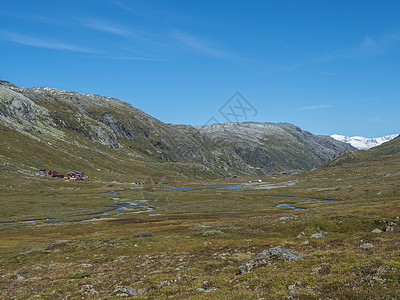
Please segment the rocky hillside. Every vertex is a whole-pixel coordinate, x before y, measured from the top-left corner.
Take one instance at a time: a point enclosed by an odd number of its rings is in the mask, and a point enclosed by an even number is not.
[[[193,176],[205,177],[226,176],[249,174],[268,174],[275,172],[298,170],[308,170],[319,166],[329,158],[333,157],[344,151],[355,149],[350,146],[328,137],[316,136],[290,124],[255,123],[214,125],[198,127],[165,124],[127,103],[117,99],[89,94],[84,94],[44,87],[22,88],[5,81],[0,81],[0,129],[2,133],[0,152],[3,165],[11,164],[23,169],[54,168],[84,169],[93,173],[102,178],[128,177],[133,178],[144,175]]]
[[[288,171],[309,170],[321,165],[328,159],[348,150],[356,150],[352,146],[338,141],[328,136],[318,136],[311,133],[291,124],[285,123],[256,123],[248,122],[246,123],[235,123],[219,124],[200,126],[196,127],[201,133],[209,137],[216,143],[222,147],[232,149],[234,153],[230,158],[234,161],[244,161],[249,168],[249,171],[256,169],[261,170],[265,173]]]

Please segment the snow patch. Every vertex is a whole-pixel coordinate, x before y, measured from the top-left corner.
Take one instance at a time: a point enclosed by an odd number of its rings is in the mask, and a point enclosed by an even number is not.
[[[335,134],[334,134],[330,136],[336,140],[344,142],[350,144],[354,147],[360,150],[365,150],[378,146],[395,138],[400,134],[396,134],[388,135],[383,137],[375,138],[367,138],[359,136],[355,136],[351,137]]]

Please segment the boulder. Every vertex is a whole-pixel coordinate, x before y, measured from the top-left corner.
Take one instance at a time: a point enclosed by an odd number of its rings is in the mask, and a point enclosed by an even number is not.
[[[126,296],[134,296],[143,295],[146,291],[146,289],[145,288],[141,289],[138,290],[132,287],[128,286],[117,286],[111,294],[111,295]]]
[[[59,247],[63,246],[71,241],[67,240],[56,240],[50,243],[49,244],[46,249],[49,250]]]
[[[267,263],[277,258],[279,258],[290,261],[299,259],[303,256],[297,253],[292,250],[283,248],[271,248],[267,250],[264,250],[253,257],[239,266],[239,275],[250,271],[255,268],[259,266]]]
[[[297,238],[301,238],[301,237],[306,235],[307,234],[303,231],[301,232],[297,235]]]
[[[296,215],[285,215],[281,216],[278,220],[282,221],[294,219],[296,219],[299,217]]]
[[[360,244],[360,248],[365,249],[369,249],[374,247],[374,245],[370,243],[365,243],[361,245]]]
[[[395,227],[397,224],[393,222],[389,222],[387,226],[385,231],[388,232],[393,232]]]
[[[314,268],[313,267],[312,274],[322,275],[326,275],[330,273],[330,268],[329,263],[322,263],[321,265]]]
[[[300,281],[297,282],[288,286],[288,291],[287,296],[289,299],[293,299],[298,292],[305,290],[311,290],[311,287],[307,285],[306,285]]]
[[[217,290],[217,288],[212,285],[209,281],[204,281],[201,287],[196,289],[196,291],[203,292],[212,292]]]
[[[311,238],[322,238],[326,237],[327,232],[326,234],[326,232],[318,232],[320,233],[316,233],[312,235],[311,234]]]

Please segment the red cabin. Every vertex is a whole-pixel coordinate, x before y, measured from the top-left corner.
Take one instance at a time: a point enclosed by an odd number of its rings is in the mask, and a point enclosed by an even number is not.
[[[53,176],[57,175],[57,171],[54,169],[53,169],[49,171],[48,174],[49,175]]]
[[[67,178],[70,179],[75,179],[77,181],[84,180],[86,177],[86,173],[81,172],[77,171],[73,172],[69,172],[67,175]]]

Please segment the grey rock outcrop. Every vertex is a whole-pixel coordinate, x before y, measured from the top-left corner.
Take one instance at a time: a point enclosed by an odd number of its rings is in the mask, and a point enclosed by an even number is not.
[[[395,230],[395,226],[398,225],[394,222],[389,222],[385,230],[387,232],[393,232]]]
[[[114,291],[109,295],[124,296],[134,296],[143,295],[146,291],[146,289],[145,288],[141,289],[138,290],[129,286],[119,286],[114,289]]]
[[[276,259],[282,259],[290,261],[299,259],[303,256],[297,253],[292,250],[283,248],[271,248],[267,250],[264,250],[253,257],[239,266],[239,274],[242,274],[248,272],[257,267],[261,265],[267,264],[267,263]]]
[[[326,234],[328,233],[324,232],[320,232],[318,233],[313,234],[312,233],[311,238],[322,238],[326,237]]]
[[[374,248],[374,245],[370,243],[365,243],[361,245],[360,244],[360,248],[365,249],[369,249]]]
[[[213,284],[208,281],[204,281],[201,287],[196,289],[196,291],[201,292],[212,292],[217,290],[217,288],[213,286]]]
[[[322,275],[326,275],[330,273],[330,267],[329,263],[322,263],[321,265],[314,268],[313,267],[312,274]]]

